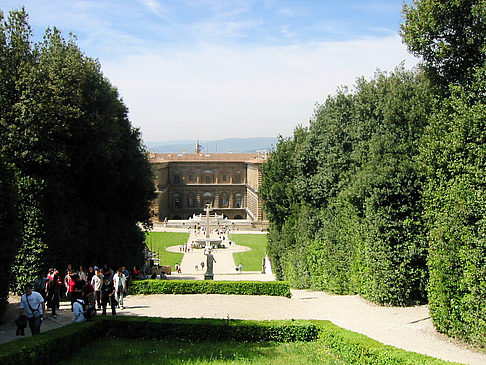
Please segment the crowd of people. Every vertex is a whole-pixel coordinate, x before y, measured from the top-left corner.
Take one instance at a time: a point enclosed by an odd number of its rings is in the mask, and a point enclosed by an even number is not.
[[[43,319],[47,318],[47,310],[51,310],[51,318],[57,318],[57,311],[59,310],[61,301],[70,301],[73,314],[73,322],[82,322],[96,314],[96,310],[102,310],[102,314],[105,315],[109,303],[112,315],[116,315],[116,309],[124,310],[124,299],[127,294],[128,287],[130,280],[140,278],[141,272],[135,266],[131,273],[125,267],[121,267],[115,272],[105,264],[103,268],[95,266],[90,266],[87,271],[81,265],[77,271],[70,264],[62,275],[57,268],[49,269],[47,275],[41,275],[35,280],[33,285],[29,283],[25,285],[25,293],[21,296],[19,317],[16,322],[18,327],[17,335],[25,335],[24,329],[28,324],[33,335],[40,333],[41,324]]]

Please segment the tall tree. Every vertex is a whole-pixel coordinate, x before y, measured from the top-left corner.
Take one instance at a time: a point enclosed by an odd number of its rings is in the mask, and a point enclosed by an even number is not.
[[[474,68],[483,64],[486,60],[486,2],[482,0],[456,0],[452,1],[434,0],[413,0],[410,5],[404,4],[403,12],[405,20],[401,27],[401,34],[410,52],[423,58],[425,65],[432,79],[446,91],[449,83],[462,83],[471,80]]]
[[[471,342],[484,346],[486,342],[486,175],[486,104],[484,98],[486,91],[486,68],[477,71],[470,85],[453,87],[451,96],[442,101],[438,111],[432,116],[430,126],[424,140],[421,156],[427,172],[427,182],[425,192],[425,215],[428,223],[430,251],[428,263],[430,273],[429,296],[429,306],[434,323],[439,330],[453,336],[463,338]]]
[[[23,179],[22,185],[33,184],[31,191],[37,193],[31,196],[28,189],[21,189],[21,215],[24,219],[24,244],[19,251],[16,268],[25,272],[44,270],[48,266],[63,266],[68,263],[79,264],[106,263],[113,266],[139,264],[143,259],[144,236],[138,224],[149,225],[149,205],[154,193],[149,163],[138,131],[130,125],[127,108],[121,100],[117,91],[103,75],[98,62],[86,56],[80,51],[72,37],[66,40],[57,29],[47,30],[42,43],[31,44],[31,34],[24,9],[10,13],[8,20],[3,23],[3,45],[0,57],[11,72],[1,75],[6,81],[2,90],[0,105],[3,111],[0,122],[0,142],[6,158],[15,165]],[[33,252],[42,261],[26,271],[18,266],[33,259],[29,254]],[[33,234],[41,252],[29,251],[29,239]],[[30,273],[23,280],[29,280]]]
[[[9,281],[11,274],[11,266],[17,251],[18,243],[18,238],[20,234],[17,209],[17,185],[16,180],[12,166],[7,165],[2,155],[0,153],[0,257],[2,258],[0,262],[0,275],[3,279],[0,283],[0,319],[5,311],[9,292]]]

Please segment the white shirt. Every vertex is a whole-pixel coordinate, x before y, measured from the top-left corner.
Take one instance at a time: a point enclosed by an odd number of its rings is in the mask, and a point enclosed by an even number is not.
[[[43,313],[42,304],[44,301],[42,295],[37,292],[33,291],[32,290],[32,294],[28,296],[24,293],[21,297],[21,300],[19,308],[24,309],[26,310],[27,316],[28,318],[32,318],[34,315],[30,308],[32,308],[34,311],[37,317],[41,317]],[[27,302],[27,299],[30,305],[31,306],[30,307],[29,306]]]
[[[95,291],[100,291],[103,283],[103,275],[101,274],[97,275],[94,275],[91,280],[91,284],[93,285]]]
[[[73,318],[73,322],[81,322],[86,321],[86,318],[84,316],[84,311],[83,309],[84,301],[80,299],[77,299],[73,304],[73,312],[74,316]]]

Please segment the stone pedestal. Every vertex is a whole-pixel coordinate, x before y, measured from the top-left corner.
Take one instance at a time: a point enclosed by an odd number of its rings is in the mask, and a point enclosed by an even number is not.
[[[204,276],[204,280],[214,280],[214,274],[205,274]]]

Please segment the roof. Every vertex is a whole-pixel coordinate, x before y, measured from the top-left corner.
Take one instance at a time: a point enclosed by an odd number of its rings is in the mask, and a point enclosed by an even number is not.
[[[237,162],[260,163],[264,162],[267,158],[267,154],[258,152],[260,153],[188,153],[150,153],[149,158],[150,162],[201,162]]]

